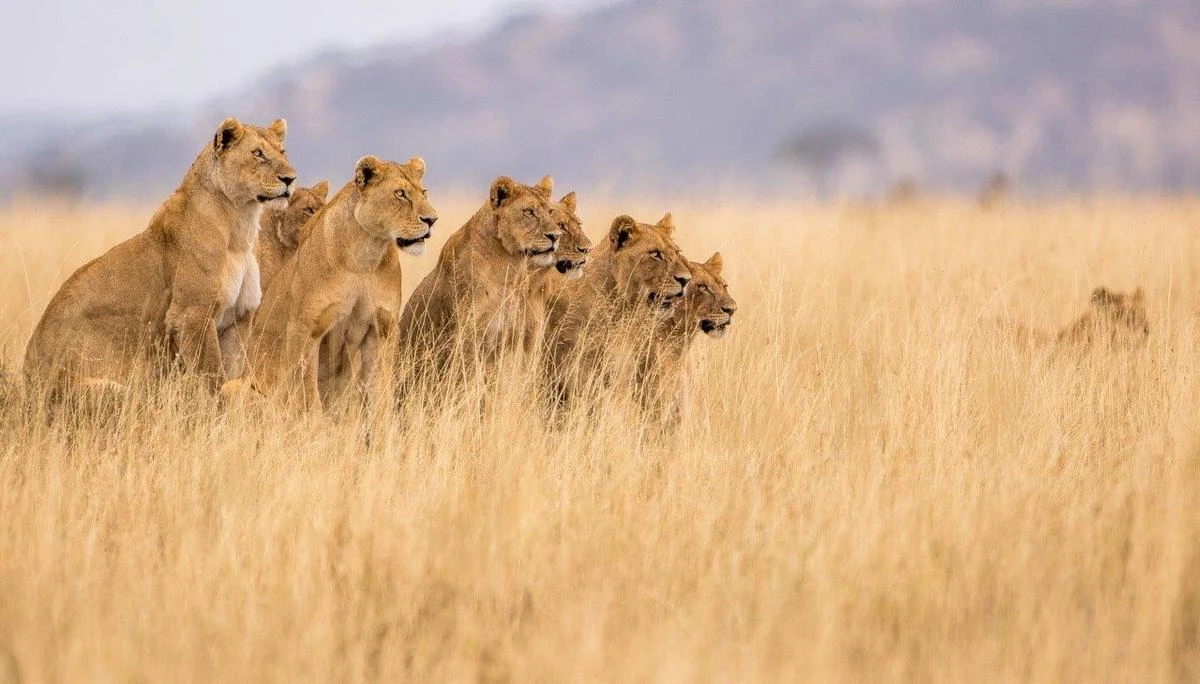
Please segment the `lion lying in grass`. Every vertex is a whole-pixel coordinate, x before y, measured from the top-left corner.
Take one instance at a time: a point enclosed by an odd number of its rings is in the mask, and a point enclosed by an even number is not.
[[[263,206],[287,203],[296,176],[283,147],[287,125],[280,119],[266,128],[253,127],[231,118],[221,123],[211,142],[199,154],[179,186],[154,215],[146,229],[78,269],[55,294],[36,327],[26,350],[24,369],[28,379],[54,399],[77,387],[121,389],[137,371],[148,370],[162,374],[173,361],[203,376],[214,389],[226,377],[222,349],[234,324],[257,308],[261,295],[257,262],[253,253]]]
[[[1014,341],[1032,347],[1090,347],[1096,345],[1108,345],[1116,347],[1131,347],[1143,345],[1149,337],[1150,331],[1146,310],[1144,290],[1139,287],[1131,294],[1115,292],[1103,287],[1097,287],[1090,297],[1090,308],[1074,322],[1056,333],[1049,333],[1016,323],[999,322],[1000,331]]]

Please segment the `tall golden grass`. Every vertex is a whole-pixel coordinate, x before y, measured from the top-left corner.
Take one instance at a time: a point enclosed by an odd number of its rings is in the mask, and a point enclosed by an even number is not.
[[[894,208],[695,203],[682,206],[582,206],[587,228],[596,238],[619,211],[650,219],[674,210],[684,251],[700,260],[719,248],[740,310],[728,338],[694,342],[690,401],[677,434],[664,436],[616,399],[547,427],[526,386],[465,387],[458,396],[340,419],[263,410],[225,411],[184,381],[135,397],[114,419],[53,422],[15,400],[0,413],[0,681],[432,681],[756,681],[814,679],[1164,681],[1200,678],[1200,325],[1200,207],[1191,202],[1110,200],[980,210],[949,202]],[[73,269],[144,225],[150,209],[106,206],[54,209],[29,202],[0,214],[0,361],[18,370],[26,339],[51,293]],[[1051,331],[1082,312],[1094,285],[1147,289],[1152,332],[1146,348],[1053,353],[1016,347],[986,330],[1005,316]],[[433,254],[404,262],[409,290],[431,266]],[[460,225],[475,207],[440,207],[444,226]]]

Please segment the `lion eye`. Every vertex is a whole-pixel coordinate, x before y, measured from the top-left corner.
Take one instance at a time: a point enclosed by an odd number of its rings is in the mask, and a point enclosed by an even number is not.
[[[395,195],[398,199],[407,201],[409,198],[407,193],[405,189],[401,189],[396,191]]]
[[[702,284],[698,286],[698,291],[702,292],[703,293],[709,293],[710,289],[705,285]]]
[[[313,215],[316,213],[316,209],[313,207],[305,207],[303,210],[304,213],[308,215]]]
[[[258,159],[265,161],[266,157],[262,149],[255,149],[252,154]]]
[[[532,208],[526,208],[524,211],[525,214],[530,217],[534,217],[536,214],[535,210]]]
[[[650,256],[655,259],[659,260],[663,260],[663,255],[661,251],[655,250],[650,252]]]

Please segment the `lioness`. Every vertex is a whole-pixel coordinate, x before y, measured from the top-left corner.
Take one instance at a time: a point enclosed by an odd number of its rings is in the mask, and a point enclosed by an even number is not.
[[[693,278],[682,301],[674,309],[671,317],[663,321],[652,342],[639,374],[639,394],[644,407],[657,413],[671,423],[677,423],[686,391],[687,378],[684,369],[687,353],[697,331],[715,339],[721,339],[732,322],[732,318],[737,309],[736,301],[729,295],[728,285],[722,276],[723,260],[720,253],[714,253],[706,262],[687,262]]]
[[[1150,331],[1146,312],[1144,291],[1139,286],[1132,295],[1110,291],[1103,286],[1093,290],[1090,302],[1092,307],[1074,323],[1060,331],[1056,340],[1062,343],[1087,344],[1102,342],[1117,344],[1141,344],[1148,338]]]
[[[367,155],[356,163],[354,176],[306,226],[304,236],[294,256],[285,263],[269,287],[252,324],[249,344],[249,369],[245,379],[228,382],[222,392],[229,398],[247,389],[297,402],[300,408],[313,408],[330,395],[329,386],[323,393],[322,380],[341,388],[355,381],[365,402],[380,350],[382,310],[398,308],[401,275],[397,249],[420,255],[438,217],[421,182],[426,164],[417,156],[402,165]],[[331,369],[324,379],[320,369],[324,366]]]
[[[1145,342],[1150,332],[1146,311],[1144,290],[1139,287],[1131,294],[1113,292],[1104,287],[1098,287],[1093,291],[1090,301],[1090,309],[1074,322],[1054,335],[1019,324],[1001,324],[1001,330],[1006,332],[1014,340],[1030,346],[1076,346],[1087,347],[1096,344],[1109,344],[1115,346],[1137,346]]]
[[[298,247],[302,229],[307,222],[325,203],[328,191],[328,182],[322,181],[310,188],[299,187],[294,192],[286,208],[266,208],[260,220],[260,229],[255,252],[259,267],[261,289],[264,293],[283,263]],[[249,314],[238,320],[232,329],[222,336],[223,365],[228,379],[240,378],[245,372],[245,343],[249,336],[251,320]]]
[[[175,360],[206,377],[215,388],[223,378],[222,339],[238,320],[256,308],[261,298],[258,267],[253,251],[264,205],[285,205],[297,176],[283,149],[287,124],[281,119],[262,129],[230,118],[221,123],[212,140],[199,154],[176,191],[166,200],[143,231],[78,269],[54,295],[31,337],[25,356],[26,376],[56,397],[71,386],[118,386],[138,367],[167,370],[161,360]]]
[[[260,221],[260,229],[256,250],[259,266],[261,287],[264,293],[285,261],[299,246],[302,228],[326,203],[329,187],[328,181],[322,181],[309,188],[298,187],[285,208],[270,208],[265,210]]]
[[[550,203],[552,215],[562,234],[556,249],[554,270],[542,269],[537,274],[539,282],[556,282],[552,273],[556,272],[570,280],[577,280],[583,277],[583,270],[593,246],[592,242],[583,231],[581,222],[576,213],[577,205],[576,193],[572,191],[566,195],[559,201]]]
[[[583,270],[593,246],[591,241],[583,231],[581,222],[576,213],[577,204],[575,192],[570,192],[560,200],[550,204],[552,215],[563,233],[556,248],[554,268],[533,268],[530,284],[529,305],[531,313],[527,320],[526,340],[540,345],[543,338],[546,315],[550,301],[568,281],[583,278]]]
[[[668,213],[655,225],[639,223],[627,215],[618,216],[611,224],[607,237],[594,252],[583,278],[564,284],[549,302],[542,364],[560,398],[573,393],[580,381],[603,371],[610,342],[627,342],[632,348],[641,343],[629,336],[652,335],[663,319],[669,317],[683,296],[692,277],[686,261],[672,238],[675,228],[672,216]]]
[[[470,360],[477,355],[489,360],[505,349],[528,349],[530,342],[525,333],[533,327],[529,319],[538,314],[528,306],[532,272],[554,266],[556,246],[563,231],[551,206],[552,181],[547,175],[535,186],[522,185],[508,177],[499,177],[492,183],[488,199],[471,219],[449,238],[442,250],[437,265],[417,287],[404,310],[399,324],[401,340],[407,350],[428,349],[433,357],[409,356],[417,364],[431,363],[433,368],[443,369],[456,350]]]

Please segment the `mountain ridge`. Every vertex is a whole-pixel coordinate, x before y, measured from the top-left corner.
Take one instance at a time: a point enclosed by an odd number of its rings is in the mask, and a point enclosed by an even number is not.
[[[289,118],[291,158],[306,177],[341,179],[356,158],[368,152],[401,159],[419,153],[430,162],[430,183],[473,188],[502,173],[532,179],[548,172],[576,187],[601,184],[615,191],[695,191],[710,182],[770,193],[874,194],[906,178],[939,190],[970,192],[997,170],[1008,172],[1026,191],[1047,193],[1104,190],[1187,192],[1200,187],[1200,7],[1183,0],[1146,3],[1112,0],[1075,1],[831,0],[629,0],[574,15],[527,11],[477,35],[428,49],[390,45],[322,57],[273,71],[274,75],[206,107],[186,125],[151,126],[77,144],[71,139],[45,145],[7,170],[22,178],[40,163],[78,169],[89,194],[148,195],[171,187],[217,122],[229,113],[254,121]],[[834,122],[872,142],[843,154],[783,154],[789,141]]]

